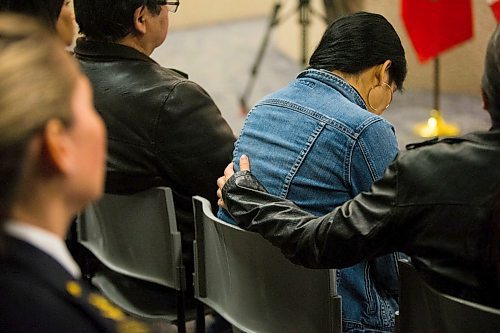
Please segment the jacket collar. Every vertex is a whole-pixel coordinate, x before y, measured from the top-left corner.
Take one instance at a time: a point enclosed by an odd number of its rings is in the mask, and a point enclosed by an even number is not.
[[[116,323],[115,318],[109,317],[105,317],[106,312],[100,304],[107,303],[102,301],[98,304],[91,305],[91,298],[98,298],[104,300],[100,295],[96,294],[82,281],[76,280],[55,260],[47,254],[37,248],[26,242],[7,235],[5,238],[5,252],[0,259],[0,266],[3,261],[9,262],[31,275],[37,277],[37,279],[55,293],[61,297],[76,305],[101,328],[103,332],[114,332]],[[114,311],[120,311],[113,306]]]
[[[96,58],[112,60],[138,60],[157,64],[154,60],[145,54],[133,48],[123,45],[109,42],[95,41],[88,40],[82,37],[77,39],[74,51],[78,59],[79,58]]]
[[[4,226],[5,232],[10,235],[29,244],[34,246],[50,256],[60,264],[75,278],[80,278],[81,274],[80,269],[70,253],[64,241],[53,233],[41,228],[29,224],[17,222],[13,220],[8,220]]]
[[[14,262],[25,270],[39,277],[54,288],[59,289],[64,285],[66,281],[74,279],[73,278],[70,273],[60,264],[57,261],[41,250],[26,242],[10,236],[6,236],[5,241],[5,258],[1,259]]]
[[[362,108],[366,110],[367,109],[366,105],[364,101],[361,97],[358,91],[354,88],[342,78],[328,71],[324,70],[312,69],[313,68],[302,71],[296,78],[312,78],[317,80],[340,92],[344,96],[352,102],[356,104]]]
[[[414,143],[407,144],[405,147],[408,150],[431,145],[438,143],[438,142],[453,143],[466,142],[464,141],[477,143],[482,145],[499,147],[500,143],[500,129],[496,128],[495,130],[494,128],[487,131],[478,131],[465,134],[461,136],[451,137],[445,137],[443,138],[435,137],[431,139]]]
[[[492,128],[488,131],[479,131],[466,134],[461,137],[464,140],[475,142],[487,145],[491,145],[498,146],[500,145],[500,128],[496,127],[498,128]]]

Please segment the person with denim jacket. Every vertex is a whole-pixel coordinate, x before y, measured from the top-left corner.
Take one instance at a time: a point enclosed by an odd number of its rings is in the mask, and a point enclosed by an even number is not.
[[[381,177],[385,169],[399,152],[393,126],[379,115],[389,106],[394,91],[401,88],[406,75],[405,53],[397,33],[388,21],[380,15],[362,12],[338,19],[328,27],[310,60],[310,67],[301,73],[289,86],[267,96],[255,105],[248,115],[233,153],[233,161],[237,161],[243,152],[252,158],[252,172],[263,184],[270,193],[290,200],[300,207],[315,215],[324,215],[362,191],[367,191],[375,180]],[[345,332],[391,332],[394,327],[394,314],[398,307],[397,301],[398,291],[397,252],[377,259],[368,261],[337,271],[338,292],[342,297],[343,326]],[[218,215],[222,220],[234,223],[229,214],[221,209]]]
[[[242,228],[259,233],[282,251],[291,262],[311,268],[339,268],[395,251],[401,251],[409,255],[413,264],[423,279],[443,293],[500,309],[500,173],[498,167],[500,163],[500,25],[497,26],[488,44],[482,81],[482,105],[491,117],[491,129],[466,134],[462,136],[430,140],[407,146],[407,151],[401,152],[384,173],[383,177],[375,182],[369,191],[360,194],[325,215],[317,217],[299,208],[290,201],[265,192],[264,188],[250,172],[250,158],[242,154],[239,163],[239,172],[235,174],[231,162],[224,171],[224,176],[218,178],[218,205],[227,209]]]

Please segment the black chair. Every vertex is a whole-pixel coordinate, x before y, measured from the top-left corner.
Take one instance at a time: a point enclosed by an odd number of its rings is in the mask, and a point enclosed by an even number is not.
[[[177,325],[179,332],[186,332],[185,322],[186,318],[184,293],[186,289],[185,270],[182,261],[181,236],[177,229],[172,193],[170,188],[155,188],[130,195],[105,194],[98,202],[89,205],[77,220],[78,241],[92,253],[102,264],[94,273],[91,279],[92,284],[118,306],[128,313],[144,320],[160,320]],[[196,314],[194,306],[189,317],[194,318]]]
[[[203,197],[193,197],[196,233],[195,248],[195,297],[213,309],[233,325],[233,331],[268,333],[285,332],[333,332],[342,333],[341,308],[341,299],[336,292],[335,270],[308,269],[294,264],[287,260],[278,249],[260,236],[219,220],[212,213],[210,203]]]
[[[398,262],[400,277],[400,304],[399,315],[396,332],[402,333],[500,333],[500,310],[481,305],[442,293],[436,290],[423,280],[413,266],[407,261],[401,260]]]

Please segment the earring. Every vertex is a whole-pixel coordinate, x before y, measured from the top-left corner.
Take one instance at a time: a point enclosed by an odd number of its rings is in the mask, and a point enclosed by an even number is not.
[[[368,106],[378,114],[380,114],[388,108],[392,101],[393,96],[393,92],[391,86],[383,81],[381,84],[371,87],[368,93],[367,102]],[[373,104],[374,101],[375,103],[378,99],[378,103]]]

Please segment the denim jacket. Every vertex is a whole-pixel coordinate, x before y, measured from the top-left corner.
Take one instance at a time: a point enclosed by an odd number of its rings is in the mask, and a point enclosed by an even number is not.
[[[245,122],[233,154],[236,171],[239,158],[243,153],[250,157],[252,172],[270,193],[293,201],[300,207],[316,215],[324,215],[361,192],[369,190],[372,183],[379,178],[398,152],[397,142],[392,125],[379,116],[369,112],[358,92],[340,77],[323,70],[310,69],[301,73],[288,87],[267,96],[253,107]],[[337,287],[342,299],[343,322],[344,332],[391,332],[394,327],[394,312],[398,309],[397,300],[398,289],[397,254],[392,254],[337,271]],[[219,218],[234,223],[228,213],[220,209]]]

